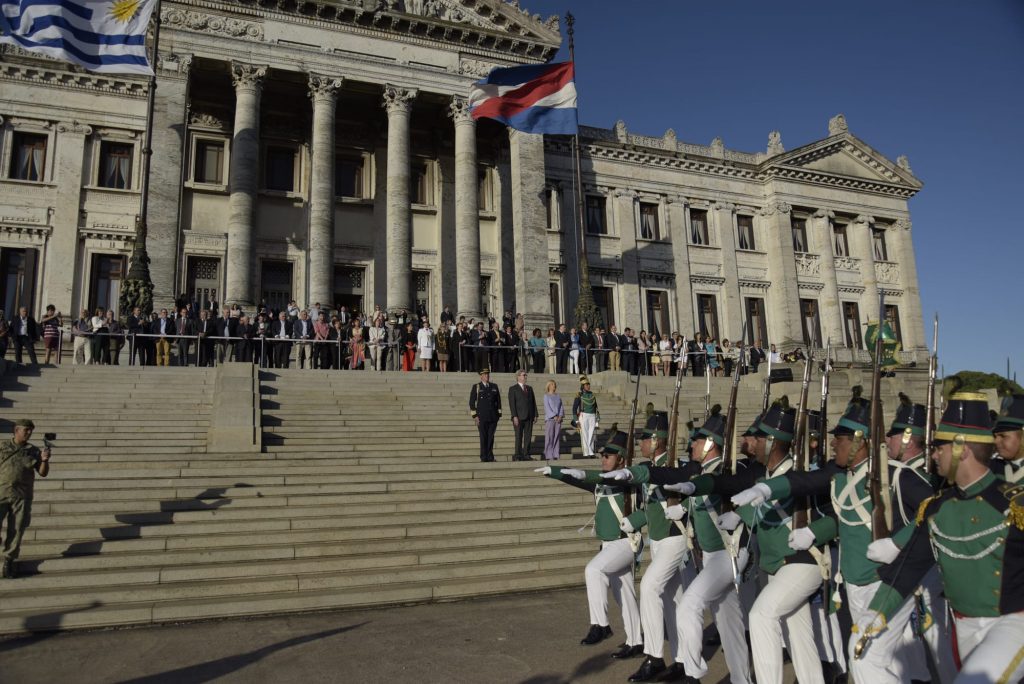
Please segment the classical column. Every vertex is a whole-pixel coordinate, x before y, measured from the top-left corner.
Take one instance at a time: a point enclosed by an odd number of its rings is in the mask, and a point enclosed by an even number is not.
[[[543,135],[529,134],[512,130],[510,134],[511,190],[513,221],[513,254],[515,285],[515,304],[517,311],[523,313],[527,330],[537,327],[545,330],[553,324],[553,317],[550,309],[548,255],[546,232],[546,213],[542,198],[545,186],[545,161]]]
[[[480,267],[481,262],[480,245],[478,175],[475,120],[471,117],[465,97],[453,97],[449,107],[449,116],[454,120],[455,134],[455,230],[457,315],[468,318],[481,318]]]
[[[252,262],[253,258],[252,248],[255,206],[258,187],[260,102],[262,86],[267,70],[266,66],[256,66],[233,62],[231,68],[236,97],[235,117],[230,159],[228,236],[225,303],[253,304]]]
[[[769,238],[776,241],[768,247],[769,277],[771,284],[768,291],[768,328],[769,340],[763,341],[766,346],[774,342],[780,351],[803,345],[802,324],[799,308],[799,296],[792,234],[791,215],[792,207],[784,201],[770,200],[762,212],[766,219]]]
[[[858,215],[849,225],[849,237],[851,241],[851,252],[859,259],[864,288],[863,303],[860,308],[860,312],[862,332],[862,340],[866,345],[866,323],[879,318],[878,301],[879,293],[878,288],[871,228],[874,222],[874,218],[866,215]]]
[[[412,265],[412,217],[410,199],[410,117],[412,102],[418,91],[390,85],[384,87],[383,102],[388,118],[387,145],[386,220],[387,224],[386,245],[386,306],[388,311],[412,310],[413,297],[411,291]]]
[[[87,305],[88,292],[80,293],[76,302],[75,268],[70,266],[76,263],[79,241],[79,228],[86,138],[93,134],[92,126],[73,121],[58,123],[56,127],[55,146],[55,170],[51,180],[56,184],[56,201],[50,218],[52,230],[45,252],[45,263],[37,266],[37,273],[45,273],[42,305],[53,303],[58,310],[66,314],[78,314],[77,308]],[[82,268],[87,269],[90,265],[84,264]],[[35,315],[39,312],[29,312]]]
[[[835,347],[844,345],[843,319],[838,290],[838,280],[836,272],[831,221],[835,214],[827,208],[819,208],[807,223],[813,239],[811,243],[822,246],[819,253],[821,275],[824,285],[819,303],[819,311],[823,338],[821,342],[822,347],[830,340]]]
[[[311,74],[309,78],[309,94],[313,102],[312,147],[311,158],[312,169],[310,195],[310,229],[307,250],[309,265],[309,305],[318,302],[328,307],[333,301],[335,173],[335,123],[336,95],[343,83],[343,79]]]
[[[930,342],[930,327],[928,333],[923,319],[915,257],[912,240],[912,224],[908,218],[899,218],[887,232],[887,236],[895,250],[900,273],[899,281],[903,291],[903,305],[901,326],[903,333],[903,348],[907,350],[924,350]]]
[[[667,198],[668,232],[670,236],[676,285],[677,330],[688,337],[691,336],[695,328],[694,307],[691,278],[691,272],[688,251],[688,227],[686,223],[686,201],[683,196],[671,195]]]
[[[743,307],[740,291],[736,249],[737,233],[734,204],[726,202],[716,202],[713,208],[721,248],[724,282],[723,286],[724,300],[724,319],[720,332],[721,338],[733,340],[742,339],[743,331]]]
[[[628,326],[636,330],[649,329],[650,323],[644,320],[647,308],[643,286],[642,267],[642,259],[636,237],[637,231],[638,192],[621,188],[613,191],[609,196],[613,202],[611,209],[613,225],[617,230],[622,258],[622,283],[620,290],[622,309],[617,318],[620,330]],[[617,234],[610,225],[609,234]],[[592,252],[599,257],[599,249]]]

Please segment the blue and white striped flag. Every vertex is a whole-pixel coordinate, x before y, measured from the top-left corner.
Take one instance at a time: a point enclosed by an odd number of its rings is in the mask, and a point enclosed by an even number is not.
[[[146,52],[146,35],[149,21],[158,0],[0,0],[0,42],[15,45],[27,51],[39,53],[77,64],[93,72],[114,73],[153,74]]]

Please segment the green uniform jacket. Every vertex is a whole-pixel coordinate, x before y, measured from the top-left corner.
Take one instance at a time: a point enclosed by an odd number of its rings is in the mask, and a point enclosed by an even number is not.
[[[616,506],[620,512],[624,512],[625,494],[633,495],[631,489],[628,485],[614,484],[608,484],[609,480],[600,478],[600,471],[586,471],[586,477],[582,481],[562,474],[563,467],[551,466],[552,472],[548,477],[559,480],[565,483],[594,493],[596,502],[595,519],[595,534],[601,541],[613,541],[627,536],[620,528],[619,517],[616,513]]]
[[[869,607],[890,618],[937,560],[941,572],[945,596],[954,611],[967,617],[996,617],[1024,611],[1024,489],[1000,481],[992,472],[965,489],[950,487],[923,503],[917,516],[912,536],[894,562],[880,570],[882,584]]]
[[[673,521],[665,518],[665,501],[670,496],[678,498],[678,494],[664,491],[661,486],[652,483],[652,473],[667,470],[683,473],[688,471],[688,467],[674,468],[666,468],[667,453],[655,456],[654,461],[641,464],[628,468],[633,476],[633,483],[642,488],[645,505],[642,509],[636,511],[628,517],[635,530],[641,529],[645,524],[648,528],[648,536],[653,541],[659,541],[668,537],[685,535],[685,521]]]

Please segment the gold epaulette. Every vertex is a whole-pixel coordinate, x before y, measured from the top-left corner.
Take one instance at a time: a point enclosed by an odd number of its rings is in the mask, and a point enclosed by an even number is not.
[[[916,525],[920,525],[923,521],[925,517],[927,509],[931,502],[935,500],[940,496],[936,494],[923,500],[919,506],[916,516]]]
[[[1001,488],[1002,492],[1010,503],[1007,520],[1011,524],[1020,530],[1024,530],[1024,484],[1006,484]]]

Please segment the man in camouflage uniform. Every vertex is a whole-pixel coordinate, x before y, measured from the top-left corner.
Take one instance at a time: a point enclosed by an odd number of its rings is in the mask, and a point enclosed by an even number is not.
[[[24,533],[30,523],[34,480],[36,472],[42,477],[48,476],[50,453],[49,447],[42,450],[28,443],[35,426],[31,420],[18,420],[15,424],[13,438],[0,444],[0,525],[5,526],[0,549],[0,577],[13,578],[16,574],[15,565]]]

